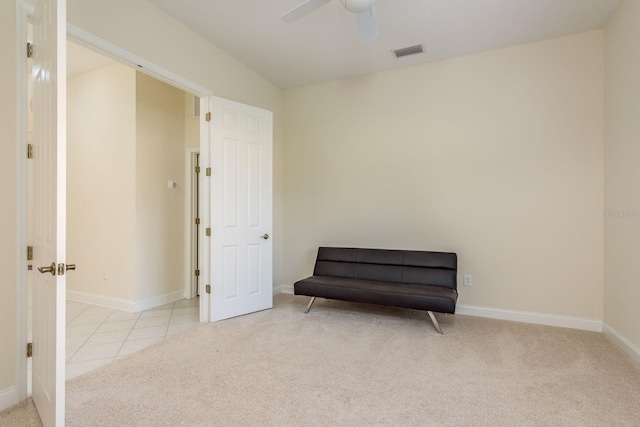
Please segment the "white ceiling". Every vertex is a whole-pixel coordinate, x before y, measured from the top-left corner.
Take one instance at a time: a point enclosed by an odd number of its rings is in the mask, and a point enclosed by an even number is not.
[[[345,10],[340,0],[334,0],[311,14],[292,24],[281,21],[280,16],[304,0],[148,0],[246,64],[283,89],[361,75],[562,36],[601,28],[615,12],[622,0],[377,0],[376,7],[380,37],[373,41],[362,41],[358,35],[355,15]],[[424,43],[425,53],[400,59],[394,59],[391,50]]]

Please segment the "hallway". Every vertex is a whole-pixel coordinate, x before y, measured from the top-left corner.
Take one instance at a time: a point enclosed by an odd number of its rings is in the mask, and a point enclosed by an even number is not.
[[[68,380],[133,353],[139,351],[168,337],[188,330],[199,324],[199,298],[181,300],[139,313],[132,313],[68,300],[66,316],[66,379]]]

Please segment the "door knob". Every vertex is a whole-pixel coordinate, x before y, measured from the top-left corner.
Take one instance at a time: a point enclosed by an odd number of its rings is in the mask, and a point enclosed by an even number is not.
[[[269,235],[265,233],[265,234],[260,237],[264,239],[266,240],[270,238],[270,237]]]
[[[50,273],[51,275],[55,275],[56,273],[56,267],[55,263],[52,263],[50,266],[46,267],[39,267],[38,270],[41,273]]]

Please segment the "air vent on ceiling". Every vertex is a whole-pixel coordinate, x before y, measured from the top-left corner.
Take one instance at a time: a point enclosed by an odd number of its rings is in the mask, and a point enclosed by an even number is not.
[[[393,53],[396,58],[399,58],[411,55],[419,54],[424,52],[422,44],[417,45],[404,48],[393,50]]]

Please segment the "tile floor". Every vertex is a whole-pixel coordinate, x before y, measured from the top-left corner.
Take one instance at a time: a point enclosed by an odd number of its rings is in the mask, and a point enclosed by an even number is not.
[[[166,338],[188,330],[199,324],[199,298],[182,300],[139,313],[131,313],[67,300],[66,349],[66,380],[70,379],[112,362],[117,359],[141,350]]]

